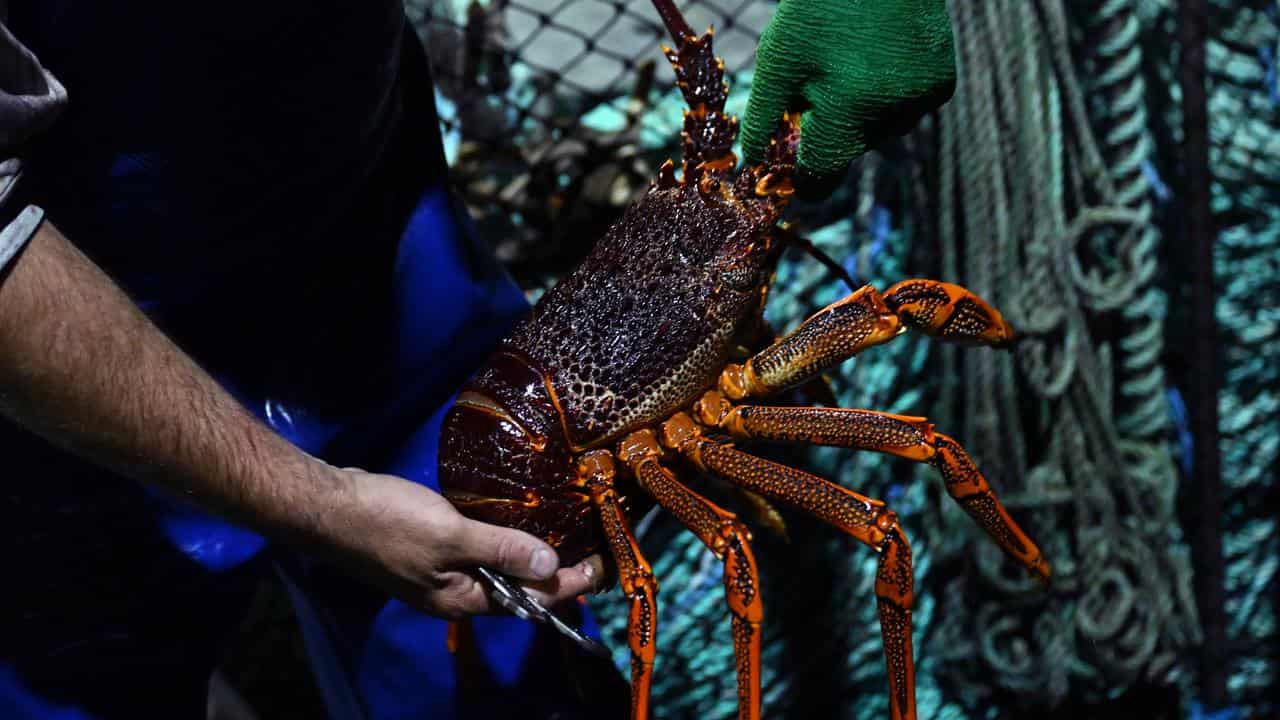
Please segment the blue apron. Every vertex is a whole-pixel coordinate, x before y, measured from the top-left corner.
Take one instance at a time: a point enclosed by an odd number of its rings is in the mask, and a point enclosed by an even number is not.
[[[425,58],[397,0],[228,1],[196,6],[164,0],[13,0],[9,27],[69,89],[72,108],[32,150],[22,198],[44,205],[51,220],[122,285],[161,327],[262,419],[301,448],[334,462],[393,472],[433,487],[438,421],[455,390],[526,307],[522,295],[466,232],[448,191]],[[444,625],[341,578],[308,558],[265,555],[263,538],[71,458],[17,428],[0,425],[7,489],[0,502],[9,581],[0,599],[0,718],[203,717],[207,680],[264,570],[277,563],[294,598],[329,711],[334,718],[402,718],[571,713],[575,707],[557,646],[544,631],[505,617],[476,623],[487,686],[483,715],[466,703],[443,641]]]

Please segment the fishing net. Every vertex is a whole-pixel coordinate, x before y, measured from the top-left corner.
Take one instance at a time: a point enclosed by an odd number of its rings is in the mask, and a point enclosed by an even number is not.
[[[1160,0],[987,0],[950,4],[957,37],[959,84],[955,98],[915,132],[859,160],[830,202],[794,209],[801,230],[857,278],[884,287],[902,277],[927,276],[961,282],[995,302],[1028,337],[1014,353],[949,348],[908,335],[873,350],[831,375],[840,405],[928,416],[964,444],[1055,567],[1055,585],[1044,592],[1014,568],[947,497],[933,471],[881,456],[828,450],[772,454],[890,503],[902,518],[916,555],[918,696],[922,718],[971,718],[997,712],[1100,704],[1137,686],[1194,690],[1186,658],[1200,640],[1187,548],[1176,511],[1189,443],[1179,395],[1165,370],[1176,362],[1178,288],[1169,186],[1179,127],[1171,4]],[[429,44],[454,180],[484,235],[532,297],[571,267],[677,147],[681,102],[657,47],[666,38],[648,3],[593,0],[489,0],[484,3],[410,0],[411,15]],[[1231,634],[1242,649],[1230,675],[1234,698],[1263,717],[1275,678],[1276,528],[1260,510],[1274,493],[1280,418],[1277,323],[1280,229],[1276,10],[1260,2],[1222,2],[1209,55],[1217,212],[1225,219],[1218,253],[1226,381],[1222,403],[1224,475],[1230,491],[1227,545]],[[873,595],[874,553],[803,516],[785,511],[790,539],[756,532],[766,605],[763,690],[770,717],[887,717],[886,681]],[[665,513],[641,521],[637,532],[662,584],[654,700],[658,717],[733,717],[736,689],[719,562]],[[754,46],[774,6],[765,0],[694,0],[680,5],[694,27],[716,26],[717,51],[727,60],[731,112],[741,113],[750,83]],[[780,332],[848,291],[812,258],[787,256],[779,270],[767,317]],[[614,594],[593,602],[621,669],[627,667],[624,606]]]
[[[455,183],[487,238],[494,238],[498,254],[524,286],[547,285],[578,260],[639,190],[647,185],[678,134],[680,100],[669,70],[656,51],[667,35],[648,5],[620,0],[504,0],[486,3],[409,3],[410,13],[425,36],[434,69],[446,148]],[[715,22],[730,83],[748,77],[757,36],[770,15],[756,0],[718,0],[698,3],[687,15],[696,28]]]
[[[1277,624],[1277,602],[1280,598],[1280,530],[1274,510],[1280,469],[1280,284],[1280,72],[1280,8],[1273,2],[1216,2],[1207,53],[1209,75],[1210,161],[1214,179],[1213,211],[1220,230],[1214,258],[1219,298],[1217,314],[1224,379],[1219,404],[1225,508],[1223,550],[1226,563],[1226,613],[1229,648],[1228,695],[1251,717],[1275,717],[1280,711],[1280,633]],[[1172,24],[1164,16],[1156,41],[1173,33]]]

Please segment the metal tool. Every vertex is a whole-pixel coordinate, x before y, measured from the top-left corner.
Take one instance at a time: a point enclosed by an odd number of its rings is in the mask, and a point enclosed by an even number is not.
[[[611,653],[605,646],[589,637],[580,630],[567,624],[549,610],[541,605],[526,593],[524,589],[505,576],[479,566],[478,572],[489,587],[495,600],[503,607],[519,618],[550,624],[560,633],[571,640],[579,647],[588,652],[604,659],[611,659]]]

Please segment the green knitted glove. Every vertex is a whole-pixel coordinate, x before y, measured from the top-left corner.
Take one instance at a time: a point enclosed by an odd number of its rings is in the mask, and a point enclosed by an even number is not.
[[[756,68],[741,133],[743,151],[748,162],[758,162],[785,110],[803,110],[798,180],[811,186],[828,186],[842,176],[850,161],[880,141],[910,131],[922,116],[945,102],[954,92],[956,72],[951,27],[944,0],[782,0],[758,45]]]

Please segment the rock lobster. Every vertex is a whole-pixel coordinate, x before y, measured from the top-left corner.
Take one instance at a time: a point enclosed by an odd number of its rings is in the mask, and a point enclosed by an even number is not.
[[[712,31],[697,37],[670,0],[653,0],[676,47],[664,49],[689,108],[683,120],[681,173],[667,160],[646,193],[625,211],[579,267],[548,292],[463,389],[445,421],[440,442],[440,483],[445,496],[470,518],[523,529],[556,546],[565,565],[608,547],[629,606],[633,720],[649,717],[649,689],[655,654],[657,582],[630,529],[638,507],[651,500],[672,513],[724,563],[725,595],[731,614],[740,719],[760,716],[760,643],[763,608],[750,531],[741,521],[682,483],[670,467],[676,461],[735,486],[765,505],[760,496],[788,503],[824,520],[880,553],[875,589],[887,663],[891,714],[895,720],[915,719],[911,618],[913,579],[911,550],[893,511],[884,504],[814,475],[745,453],[720,438],[807,443],[880,451],[936,467],[949,493],[1007,554],[1045,581],[1051,572],[1037,547],[1010,517],[962,446],[922,418],[852,409],[745,404],[814,379],[823,371],[910,328],[947,341],[1004,348],[1013,342],[1013,329],[991,305],[960,286],[933,280],[903,280],[882,293],[867,285],[816,313],[789,334],[736,363],[734,350],[758,337],[770,277],[788,238],[777,224],[793,190],[791,179],[800,138],[799,116],[785,114],[760,164],[739,168],[732,152],[738,121],[725,112],[724,64],[712,51]]]

